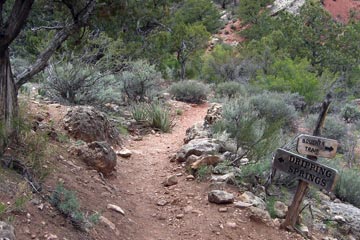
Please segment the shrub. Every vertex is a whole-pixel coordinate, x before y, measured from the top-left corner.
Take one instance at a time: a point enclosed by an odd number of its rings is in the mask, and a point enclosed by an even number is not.
[[[234,98],[235,97],[240,95],[244,93],[244,88],[243,90],[242,84],[232,81],[228,81],[230,82],[225,82],[221,83],[216,86],[216,94],[220,97]]]
[[[270,92],[265,92],[259,95],[255,95],[250,98],[250,102],[259,113],[259,116],[266,119],[267,122],[278,121],[283,122],[284,126],[288,128],[293,128],[293,123],[296,117],[296,112],[294,106],[290,105],[285,102],[284,95]]]
[[[177,100],[192,103],[200,103],[207,98],[207,94],[209,93],[209,89],[208,86],[203,83],[197,81],[191,80],[186,80],[188,81],[183,81],[175,83],[170,87],[170,92]]]
[[[280,134],[280,130],[283,125],[284,120],[281,118],[270,118],[261,113],[249,99],[242,98],[238,98],[229,101],[223,104],[223,117],[222,122],[216,125],[217,130],[223,131],[224,129],[229,135],[229,136],[235,140],[238,149],[241,147],[243,151],[242,155],[246,155],[256,161],[261,159],[269,154],[274,148]]]
[[[342,108],[341,113],[341,115],[344,120],[349,123],[351,122],[355,122],[360,119],[360,112],[357,105],[353,104],[347,104]]]
[[[128,70],[124,71],[121,75],[121,80],[123,84],[123,91],[127,97],[131,101],[145,101],[151,97],[152,92],[159,86],[161,79],[161,73],[157,72],[154,65],[150,65],[147,61],[139,60],[138,61],[130,63]]]
[[[50,203],[60,211],[64,216],[69,217],[73,225],[78,228],[82,230],[86,230],[87,228],[92,227],[98,220],[99,216],[97,213],[89,216],[83,213],[80,209],[80,204],[76,196],[75,192],[72,191],[65,188],[59,184],[53,192],[50,198]]]
[[[340,171],[339,170],[340,175],[340,179],[337,182],[335,187],[334,192],[338,198],[342,200],[350,203],[358,207],[360,207],[360,181],[359,170],[357,169],[344,169]]]
[[[168,132],[171,130],[172,126],[172,121],[170,115],[170,111],[162,104],[158,102],[154,102],[150,104],[144,103],[140,103],[132,106],[132,115],[134,119],[138,122],[141,122],[146,123],[150,126],[154,128],[158,129],[164,132]]]

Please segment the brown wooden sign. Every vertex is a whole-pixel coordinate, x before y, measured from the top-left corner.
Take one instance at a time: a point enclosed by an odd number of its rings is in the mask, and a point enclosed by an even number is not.
[[[335,140],[324,138],[308,135],[303,134],[299,136],[297,144],[297,151],[301,154],[327,158],[334,158],[336,155],[338,144],[339,143]]]
[[[323,165],[299,155],[290,152],[280,148],[278,148],[273,163],[273,167],[291,175],[299,179],[309,183],[319,188],[324,189],[328,191],[332,191],[337,175],[337,170]]]

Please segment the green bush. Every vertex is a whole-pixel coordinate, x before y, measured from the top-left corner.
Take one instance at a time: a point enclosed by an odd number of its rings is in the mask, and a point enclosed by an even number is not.
[[[349,123],[351,122],[355,122],[360,119],[360,112],[358,106],[354,104],[347,104],[342,108],[341,113],[341,115],[344,120]]]
[[[275,121],[279,121],[283,123],[283,128],[293,128],[294,122],[296,118],[296,113],[295,109],[292,105],[288,104],[284,98],[285,96],[281,94],[269,92],[265,92],[260,94],[252,96],[250,99],[250,102],[259,113],[259,117],[267,119],[265,120],[269,122]]]
[[[242,84],[232,81],[228,81],[230,82],[225,82],[221,83],[216,86],[216,94],[220,97],[233,98],[237,96],[241,95],[245,92],[244,91]]]
[[[164,132],[170,132],[171,129],[173,124],[171,119],[170,112],[167,108],[167,107],[162,104],[158,102],[154,102],[150,104],[144,103],[140,103],[132,106],[132,115],[134,119],[138,122],[146,123],[151,127],[158,129]]]
[[[273,150],[280,136],[280,130],[284,125],[286,116],[274,115],[268,115],[263,108],[261,112],[253,103],[254,100],[247,98],[237,98],[228,101],[223,104],[223,119],[212,130],[225,131],[235,140],[238,150],[241,146],[243,152],[242,154],[247,156],[255,161],[263,159],[266,156]]]
[[[192,80],[188,80],[186,81],[181,81],[173,84],[170,88],[170,92],[177,100],[192,103],[200,103],[207,98],[207,94],[209,93],[209,89],[208,86],[201,82]]]
[[[334,192],[337,197],[343,201],[349,202],[350,203],[357,207],[360,207],[360,180],[359,169],[344,169],[340,171],[339,170],[340,177],[337,182],[335,187]]]
[[[153,92],[158,88],[161,81],[161,73],[157,72],[154,65],[150,65],[147,61],[139,60],[138,61],[130,63],[127,70],[121,74],[121,80],[123,84],[123,91],[124,93],[130,101],[145,101],[149,98],[151,98]]]
[[[73,191],[64,188],[60,183],[53,192],[50,198],[50,203],[61,212],[64,216],[69,217],[74,226],[82,230],[86,230],[87,228],[91,227],[98,221],[99,217],[97,213],[89,216],[83,213],[80,208],[80,204],[76,195]]]

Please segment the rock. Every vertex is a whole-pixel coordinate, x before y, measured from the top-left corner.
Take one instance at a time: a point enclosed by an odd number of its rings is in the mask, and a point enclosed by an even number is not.
[[[224,207],[223,208],[219,208],[218,211],[221,212],[227,212],[228,210],[228,208]]]
[[[191,181],[195,180],[195,177],[192,175],[187,175],[186,178],[186,180]]]
[[[205,128],[204,129],[203,123],[199,122],[201,123],[197,123],[191,127],[186,130],[185,139],[184,137],[184,142],[185,144],[194,139],[199,138],[207,138],[209,133],[208,132]]]
[[[176,216],[177,219],[182,219],[184,216],[184,214],[179,214],[177,215]]]
[[[207,166],[211,165],[213,166],[217,165],[220,161],[222,161],[221,157],[216,155],[207,155],[199,158],[198,160],[191,164],[191,169],[192,169],[196,170],[200,168],[199,167],[203,166]]]
[[[274,204],[274,209],[275,215],[279,218],[285,218],[288,210],[288,206],[282,202],[278,201],[277,200]]]
[[[168,186],[176,185],[178,182],[177,176],[175,175],[173,175],[168,177],[164,180],[163,185],[166,187],[170,187]]]
[[[214,182],[223,182],[227,183],[232,184],[235,182],[235,174],[232,172],[222,175],[212,175],[211,178],[211,180],[209,181]]]
[[[116,154],[109,144],[106,142],[93,142],[86,145],[74,146],[70,151],[72,154],[77,156],[87,164],[87,165],[92,167],[105,175],[109,175],[115,169],[116,163]]]
[[[305,236],[309,237],[309,230],[307,226],[302,224],[301,223],[298,227],[298,228]]]
[[[178,154],[177,160],[178,162],[182,162],[188,158],[191,155],[201,156],[201,155],[218,153],[218,152],[222,151],[222,142],[218,140],[209,138],[202,138],[200,139],[194,139],[182,146],[182,147],[177,154]]]
[[[336,215],[331,219],[333,220],[340,223],[346,223],[346,221],[344,217],[340,215]]]
[[[110,220],[103,216],[100,216],[99,220],[110,228],[110,229],[115,230],[116,228],[115,224],[110,221]]]
[[[252,203],[247,203],[239,201],[235,202],[234,203],[234,207],[236,208],[245,209],[243,208],[248,208],[254,205],[250,204]]]
[[[266,203],[260,198],[254,195],[252,192],[246,191],[239,197],[239,201],[241,201],[245,203],[249,203],[256,207],[257,207],[264,210],[266,209]]]
[[[108,204],[107,207],[107,208],[115,211],[123,215],[124,217],[125,215],[125,214],[124,210],[120,207],[116,205],[112,204]]]
[[[212,203],[220,204],[233,203],[234,201],[234,195],[230,193],[224,191],[218,190],[212,190],[208,195],[208,201]]]
[[[249,208],[250,212],[249,218],[256,222],[260,222],[272,225],[272,220],[269,214],[266,210],[256,207],[251,207]]]
[[[0,239],[9,240],[14,240],[16,239],[15,235],[14,228],[13,226],[6,223],[7,222],[0,221]]]
[[[210,191],[215,190],[224,190],[226,185],[226,183],[224,182],[211,182],[208,188]]]
[[[200,159],[201,157],[194,155],[189,155],[191,156],[187,157],[187,159],[184,158],[186,162],[187,165],[191,165]],[[183,155],[185,156],[184,153]]]
[[[221,119],[222,119],[222,105],[218,103],[213,103],[207,111],[207,113],[204,120],[204,124],[205,126],[209,126],[213,124],[217,121]]]
[[[184,210],[185,213],[189,213],[192,212],[193,208],[193,207],[189,205],[185,207]]]
[[[237,226],[238,225],[234,222],[227,222],[226,225],[227,227],[232,228],[236,228]]]
[[[116,152],[117,155],[121,157],[126,158],[130,157],[132,154],[133,153],[129,150],[125,148],[121,149],[121,150]]]
[[[46,239],[47,240],[57,240],[58,239],[57,235],[53,234],[47,234],[44,236]]]
[[[44,204],[42,203],[37,206],[37,207],[39,210],[43,210],[44,206]]]
[[[70,135],[76,139],[79,139],[89,143],[96,141],[106,141],[113,145],[117,145],[121,144],[120,136],[118,131],[116,127],[111,124],[105,114],[97,110],[93,107],[85,106],[76,106],[68,111],[64,118],[64,128],[68,131]]]
[[[157,203],[158,206],[164,206],[169,203],[165,200],[159,200]]]

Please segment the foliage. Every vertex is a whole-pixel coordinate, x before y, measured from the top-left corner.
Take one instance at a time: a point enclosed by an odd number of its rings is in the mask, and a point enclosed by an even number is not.
[[[265,7],[273,1],[271,0],[260,0],[256,1],[248,0],[242,0],[240,6],[239,4],[238,14],[240,18],[245,24],[247,23],[251,23],[256,24],[258,23],[258,19],[260,15],[260,10]]]
[[[62,185],[58,184],[52,194],[50,198],[50,203],[62,213],[65,217],[69,217],[74,226],[82,230],[85,230],[93,226],[99,219],[99,215],[96,213],[89,216],[83,213],[80,208],[80,204],[75,192],[67,189]]]
[[[210,174],[211,174],[211,170],[212,168],[211,166],[203,165],[204,166],[200,166],[197,170],[196,173],[196,177],[198,181],[205,181]]]
[[[244,154],[255,161],[261,160],[271,152],[279,139],[280,135],[281,129],[288,120],[289,116],[293,116],[293,108],[287,105],[283,102],[279,100],[270,101],[266,100],[263,105],[259,104],[258,99],[263,99],[262,95],[249,98],[238,98],[227,101],[223,105],[223,119],[217,125],[221,124],[221,127],[217,127],[218,132],[224,130],[235,140],[238,150],[241,146],[243,156]],[[278,111],[271,115],[272,110],[283,106],[287,115],[283,115]]]
[[[121,74],[121,80],[123,83],[123,91],[124,93],[130,101],[145,101],[151,97],[152,92],[158,87],[161,80],[161,74],[155,70],[155,66],[151,65],[145,61],[139,60],[134,62],[130,63],[128,69]]]
[[[244,89],[241,83],[230,81],[229,82],[225,82],[221,83],[216,86],[216,93],[219,97],[228,98],[233,98],[237,96],[241,95],[244,93]]]
[[[342,108],[341,113],[341,115],[344,120],[349,123],[352,122],[354,122],[360,119],[360,114],[359,107],[355,104],[347,104]]]
[[[278,60],[272,65],[268,74],[259,73],[257,77],[259,84],[265,88],[274,91],[279,91],[283,92],[286,91],[294,93],[298,93],[304,97],[307,103],[313,103],[318,100],[319,100],[322,95],[321,86],[316,76],[316,74],[309,71],[309,64],[307,60],[303,59],[298,61],[294,61],[288,58],[282,60]]]
[[[179,9],[176,11],[172,20],[176,23],[182,22],[186,24],[200,24],[204,25],[207,31],[213,33],[219,28],[221,24],[219,20],[220,20],[220,15],[219,11],[216,7],[212,1],[204,0],[185,0]]]
[[[170,92],[177,100],[186,102],[195,103],[200,103],[207,98],[207,94],[209,93],[209,89],[208,86],[201,82],[192,80],[188,80],[186,81],[182,81],[172,84],[170,88]]]
[[[170,132],[173,125],[170,115],[170,111],[167,108],[167,107],[162,104],[158,102],[154,102],[150,104],[146,103],[140,103],[132,106],[132,115],[134,119],[138,122],[146,123],[147,124],[152,127],[156,129],[158,129],[164,132]]]
[[[337,183],[335,187],[334,193],[343,201],[349,202],[355,206],[360,207],[360,182],[359,169],[344,169],[340,171],[340,178]]]
[[[237,177],[236,175],[237,182],[241,183],[240,184],[245,182],[248,183],[252,184],[254,186],[258,185],[260,181],[265,179],[271,167],[271,163],[269,159],[263,161],[259,161],[255,163],[250,163],[246,165],[241,167],[241,171],[239,175]]]

